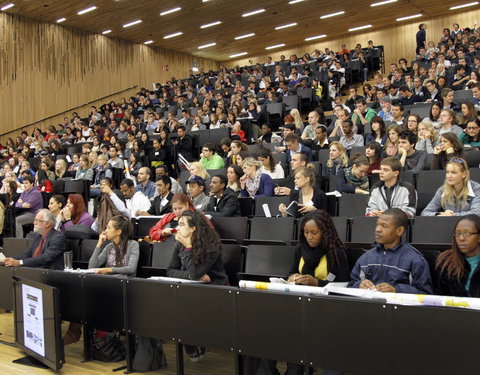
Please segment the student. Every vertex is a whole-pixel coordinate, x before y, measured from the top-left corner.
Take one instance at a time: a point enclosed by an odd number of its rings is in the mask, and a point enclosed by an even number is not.
[[[467,125],[465,129],[458,137],[461,143],[463,144],[464,148],[469,150],[476,149],[480,148],[480,120],[477,118],[467,123]]]
[[[382,160],[380,168],[380,181],[375,184],[372,189],[366,212],[366,216],[381,216],[385,210],[392,208],[398,208],[405,212],[409,218],[414,217],[416,212],[417,196],[415,189],[412,184],[400,180],[399,175],[402,168],[400,161],[396,158],[391,157]]]
[[[344,135],[340,138],[339,142],[344,146],[346,150],[350,151],[353,147],[360,147],[364,146],[364,139],[361,135],[353,133],[353,125],[352,120],[348,119],[342,122],[342,128]]]
[[[366,140],[365,138],[365,143],[376,142],[377,142],[382,145],[386,144],[387,137],[385,127],[385,123],[383,119],[379,116],[374,116],[371,121],[371,125],[372,133],[367,135]]]
[[[436,266],[437,280],[434,290],[436,294],[441,295],[463,297],[480,297],[480,219],[478,215],[466,215],[457,222],[454,229],[453,234],[452,248],[441,253],[437,259]]]
[[[463,146],[456,135],[452,133],[445,133],[441,136],[439,145],[435,147],[430,167],[431,170],[445,169],[446,165],[450,159],[455,158],[461,158],[465,159],[466,155],[463,150]]]
[[[156,184],[157,190],[158,195],[156,195],[148,211],[140,211],[136,213],[136,216],[160,216],[168,213],[172,211],[171,202],[174,194],[171,190],[171,178],[167,175],[163,175],[158,177],[157,178],[155,184]]]
[[[418,125],[417,142],[415,146],[415,150],[424,151],[428,154],[433,154],[434,148],[438,145],[439,141],[439,137],[432,123],[424,120]]]
[[[221,242],[218,234],[212,228],[204,215],[198,212],[192,211],[184,211],[178,219],[178,224],[177,231],[175,235],[176,244],[167,271],[167,276],[170,277],[199,281],[205,283],[217,285],[228,285],[228,278],[225,271],[222,259]],[[197,362],[203,359],[207,349],[189,345],[185,345],[185,350],[189,354],[191,362]]]
[[[422,212],[421,216],[463,216],[471,214],[480,214],[480,183],[470,180],[469,170],[468,165],[464,159],[457,158],[453,158],[446,164],[446,178],[443,186],[438,189],[432,200]]]
[[[196,210],[201,211],[205,210],[209,202],[209,197],[205,195],[205,180],[198,176],[193,176],[186,182],[188,194]]]
[[[257,159],[262,163],[261,172],[269,175],[273,179],[284,179],[285,175],[284,171],[280,163],[276,163],[270,150],[265,148],[260,148],[257,154]]]
[[[376,245],[358,259],[351,273],[351,280],[348,285],[349,287],[375,290],[380,292],[426,294],[432,294],[432,283],[428,264],[420,252],[410,245],[401,240],[408,226],[408,217],[403,211],[397,208],[390,208],[382,213],[377,221],[375,229],[375,237]]]
[[[338,141],[335,141],[330,144],[329,150],[330,148],[329,158],[323,168],[322,176],[327,177],[333,175],[337,175],[340,169],[348,167],[349,161],[345,147]]]
[[[401,126],[396,124],[392,124],[394,125],[390,125],[387,129],[387,139],[385,143],[385,153],[386,157],[394,157],[398,154],[399,140],[399,136],[403,130]]]
[[[224,168],[224,163],[223,158],[219,155],[215,153],[215,146],[211,143],[206,143],[202,148],[202,153],[201,157],[200,162],[204,165],[205,169],[220,169]]]
[[[294,213],[293,217],[300,217],[308,213],[319,209],[324,210],[328,210],[327,196],[323,191],[314,187],[316,178],[312,167],[299,167],[294,171],[296,189],[291,189],[290,200],[292,202],[298,202],[298,210]],[[283,203],[279,205],[279,210],[285,218],[287,215],[287,207]]]
[[[240,178],[241,192],[241,197],[252,197],[252,198],[264,196],[274,196],[274,189],[272,180],[270,176],[261,172],[261,162],[250,157],[243,160],[243,167],[244,175]]]
[[[380,164],[382,160],[382,154],[383,150],[382,145],[376,142],[371,142],[367,144],[365,151],[365,155],[369,162],[369,167],[366,175],[371,175],[374,173],[379,173],[380,169]]]
[[[215,217],[213,216],[227,217],[240,216],[240,204],[234,191],[227,186],[228,182],[227,177],[219,174],[212,177],[210,185],[210,199],[205,211],[205,214]]]
[[[399,141],[399,152],[398,157],[402,165],[404,171],[410,170],[414,173],[417,173],[422,170],[426,169],[426,153],[423,151],[419,151],[415,149],[416,139],[417,138],[415,134],[409,131],[405,131],[400,134]]]
[[[128,276],[135,276],[139,257],[139,245],[137,241],[129,239],[132,233],[131,223],[129,219],[122,216],[113,216],[108,223],[106,228],[100,235],[95,249],[89,261],[89,268],[95,268],[97,274],[120,274]],[[102,249],[103,244],[106,240],[111,241]]]
[[[364,156],[358,153],[352,157],[351,162],[352,166],[340,170],[337,174],[337,189],[340,193],[355,194],[369,194],[369,182],[367,174],[370,164],[369,160]]]
[[[130,213],[130,217],[134,217],[140,211],[148,211],[151,207],[151,203],[149,199],[146,195],[139,191],[135,191],[135,187],[133,181],[130,179],[123,179],[120,184],[120,189],[125,199],[125,204]]]

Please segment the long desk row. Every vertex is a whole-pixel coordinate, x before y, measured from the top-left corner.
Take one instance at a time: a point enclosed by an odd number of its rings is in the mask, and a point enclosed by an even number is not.
[[[42,282],[60,289],[62,319],[84,323],[88,326],[108,330],[120,330],[126,333],[130,344],[136,334],[176,342],[178,357],[182,357],[182,343],[205,346],[234,353],[238,359],[245,355],[288,361],[318,368],[329,368],[357,374],[477,374],[479,365],[476,356],[476,345],[480,330],[478,323],[479,314],[475,311],[450,308],[389,305],[381,300],[363,300],[337,296],[319,297],[204,285],[180,284],[143,279],[93,275],[81,275],[64,272],[38,269],[0,267],[0,308],[12,309],[12,276]],[[183,374],[183,358],[177,359],[177,374]],[[236,360],[236,374],[242,373],[241,360]],[[131,370],[131,350],[127,358],[127,368]]]

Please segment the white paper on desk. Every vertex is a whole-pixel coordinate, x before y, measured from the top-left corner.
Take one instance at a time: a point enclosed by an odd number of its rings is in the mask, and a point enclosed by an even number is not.
[[[266,217],[272,217],[269,207],[267,203],[266,203],[262,205],[262,207]]]
[[[69,156],[67,153],[66,158],[68,162],[72,162],[72,158],[71,160],[70,154]]]
[[[6,257],[5,256],[1,251],[0,253],[0,262],[4,262]]]
[[[336,191],[328,192],[326,193],[327,197],[329,195],[333,195],[337,197],[341,197],[342,195],[339,191],[335,190]]]
[[[378,298],[382,295],[377,292],[373,290],[356,288],[350,288],[334,286],[329,285],[328,287],[327,285],[327,290],[329,294],[332,293],[340,294],[349,296],[353,296],[367,299]]]
[[[203,283],[205,282],[201,281],[185,279],[171,277],[159,276],[155,276],[148,278],[152,280],[157,280],[170,282],[181,283]]]
[[[87,269],[82,269],[79,268],[75,269],[64,269],[64,272],[76,273],[81,274],[96,274],[98,269],[97,268]]]

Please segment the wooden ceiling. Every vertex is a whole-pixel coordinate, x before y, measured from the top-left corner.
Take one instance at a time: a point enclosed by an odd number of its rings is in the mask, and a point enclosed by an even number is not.
[[[153,39],[152,46],[158,46],[219,61],[228,61],[230,55],[247,51],[246,57],[265,53],[265,47],[285,43],[285,48],[306,43],[303,39],[322,34],[327,34],[325,40],[349,33],[347,29],[372,23],[374,29],[383,28],[396,23],[396,18],[422,13],[423,17],[413,20],[420,23],[432,17],[450,13],[449,7],[469,2],[468,0],[414,0],[399,0],[393,3],[375,7],[368,6],[376,0],[359,1],[355,0],[334,1],[318,0],[306,0],[289,5],[289,0],[210,0],[206,2],[199,0],[0,0],[0,7],[12,2],[15,6],[4,12],[25,16],[46,22],[53,22],[62,17],[67,18],[61,25],[97,33],[112,29],[108,37],[128,40],[140,43]],[[77,15],[77,11],[96,5],[96,10],[83,15]],[[345,10],[345,14],[325,19],[319,16]],[[264,7],[265,12],[247,17],[241,15]],[[177,7],[182,7],[180,11],[163,16],[159,13]],[[275,27],[295,22],[299,25],[276,31]],[[122,25],[140,19],[142,23],[124,29]],[[163,39],[164,35],[182,31],[182,35],[169,39]],[[202,29],[199,26],[221,20],[219,25]],[[237,40],[233,38],[250,33],[256,33],[253,37]],[[197,47],[209,43],[216,43],[216,46],[201,49]],[[473,10],[472,6],[464,10]]]

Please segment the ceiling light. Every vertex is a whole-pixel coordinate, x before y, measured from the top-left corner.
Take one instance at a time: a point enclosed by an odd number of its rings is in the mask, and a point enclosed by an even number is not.
[[[67,20],[66,19],[66,18],[63,17],[56,20],[57,23],[61,23]]]
[[[365,29],[372,27],[372,25],[370,24],[366,25],[361,26],[348,29],[349,32]]]
[[[97,9],[97,7],[95,6],[93,6],[82,10],[78,12],[77,11],[77,15],[82,15],[86,13],[90,12]]]
[[[395,19],[397,20],[395,21],[402,21],[411,19],[420,17],[423,15],[421,14],[414,14],[416,15],[407,16]]]
[[[324,15],[320,17],[320,19],[324,19],[332,17],[339,15],[341,15],[345,13],[345,11],[341,11],[337,12],[329,14]]]
[[[162,16],[178,11],[182,9],[181,7],[175,7],[177,8],[173,8],[160,13],[160,16]]]
[[[198,49],[208,48],[209,47],[214,46],[217,44],[214,42],[212,43],[211,43],[199,46]]]
[[[222,23],[221,21],[216,21],[214,22],[200,26],[201,29],[207,28],[218,25]]]
[[[308,41],[309,41],[318,39],[323,38],[327,36],[326,34],[322,34],[322,35],[315,36],[306,38],[303,40]]]
[[[127,28],[134,25],[138,24],[142,22],[142,20],[135,20],[137,21],[133,21],[129,23],[123,25],[123,28]]]
[[[265,12],[265,9],[261,9],[257,10],[250,12],[242,14],[242,17],[246,17],[257,14],[264,12]]]
[[[472,6],[477,5],[480,3],[478,2],[470,2],[472,3],[461,4],[463,5],[454,6],[449,8],[450,10],[454,10],[463,8]]]
[[[248,33],[250,34],[246,34],[239,36],[238,36],[233,39],[238,40],[246,38],[253,36],[255,36],[255,33]]]
[[[369,6],[374,7],[384,5],[391,3],[393,3],[397,1],[398,0],[384,0],[386,1],[375,2],[377,3],[373,3]]]
[[[280,44],[269,46],[265,48],[266,50],[282,47],[286,45],[283,43],[281,44]]]
[[[242,53],[233,54],[228,57],[231,58],[238,57],[241,56],[249,54],[246,52],[240,52]]]
[[[112,32],[113,31],[109,29],[102,32],[103,36],[104,35],[108,34]]]
[[[290,5],[298,3],[303,1],[305,0],[292,0],[287,3],[290,4]]]
[[[298,23],[294,22],[296,23],[292,23],[276,27],[275,26],[275,30],[278,30],[291,27],[298,25]]]
[[[183,32],[178,32],[174,33],[164,36],[163,39],[167,39],[175,37],[183,34]]]
[[[147,40],[149,41],[145,41],[144,44],[149,45],[147,44],[151,44],[155,41],[151,40]]]
[[[0,8],[1,11],[4,11],[13,7],[15,5],[12,3],[10,3]]]

